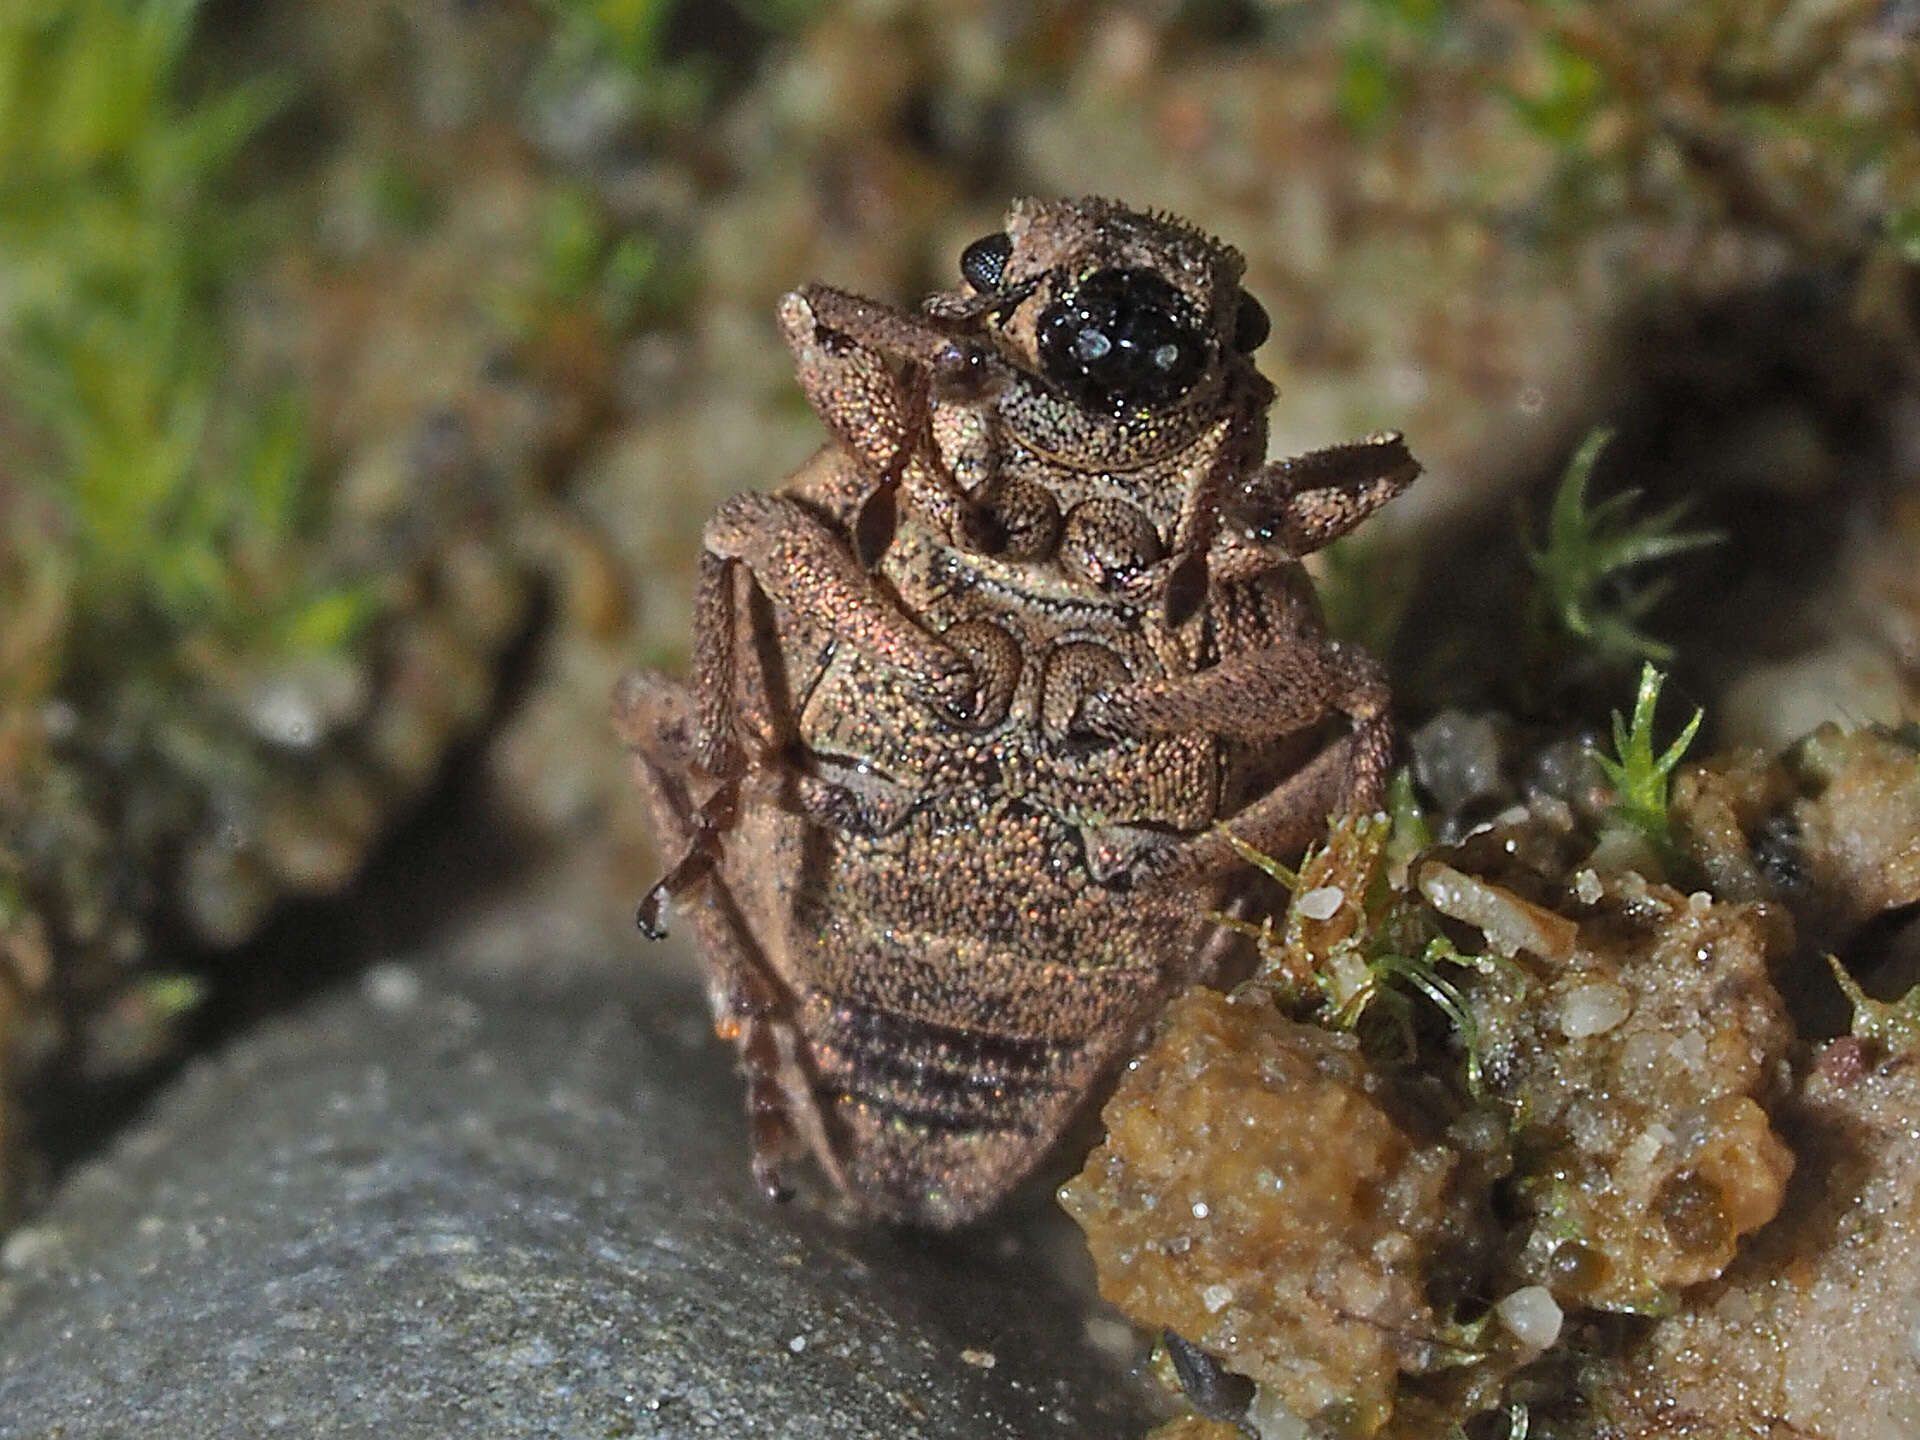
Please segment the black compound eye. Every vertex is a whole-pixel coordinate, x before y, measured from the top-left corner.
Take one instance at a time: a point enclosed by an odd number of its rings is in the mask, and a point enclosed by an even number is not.
[[[972,242],[962,252],[959,262],[961,275],[976,292],[991,293],[1000,288],[1012,247],[1011,237],[1005,233],[996,233]]]
[[[1269,316],[1260,302],[1250,294],[1242,292],[1236,314],[1233,344],[1236,351],[1246,355],[1256,349],[1269,337],[1271,326]]]
[[[1185,394],[1204,375],[1211,357],[1210,339],[1186,300],[1159,274],[1138,268],[1096,271],[1041,316],[1038,334],[1039,355],[1048,377],[1077,404],[1116,416],[1169,404]]]

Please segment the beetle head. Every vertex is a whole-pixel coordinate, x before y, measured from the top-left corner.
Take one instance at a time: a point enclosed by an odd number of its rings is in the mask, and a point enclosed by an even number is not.
[[[1236,250],[1182,222],[1096,198],[1066,202],[1015,201],[1004,229],[968,245],[959,262],[966,289],[933,297],[928,306],[934,314],[978,316],[995,347],[1025,382],[1002,411],[1024,439],[1056,454],[1080,454],[1099,464],[1149,462],[1175,449],[1216,418],[1234,382],[1252,370],[1249,354],[1267,337],[1265,310],[1240,285],[1244,262]]]

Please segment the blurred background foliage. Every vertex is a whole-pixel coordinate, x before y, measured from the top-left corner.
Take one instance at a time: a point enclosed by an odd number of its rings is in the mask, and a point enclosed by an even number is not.
[[[208,1013],[235,1016],[312,978],[313,958],[271,921],[296,897],[342,893],[375,854],[403,914],[459,902],[413,882],[446,828],[376,849],[430,795],[533,865],[554,854],[583,915],[617,913],[651,865],[602,719],[621,668],[684,659],[691,565],[703,516],[728,491],[772,485],[817,442],[769,318],[782,290],[816,277],[902,302],[950,278],[955,257],[1018,193],[1105,193],[1174,210],[1240,245],[1276,327],[1260,359],[1281,386],[1273,448],[1289,453],[1386,426],[1405,429],[1428,477],[1322,572],[1335,622],[1392,657],[1410,722],[1464,704],[1543,724],[1597,727],[1653,655],[1721,737],[1775,743],[1830,715],[1911,721],[1920,639],[1913,545],[1920,526],[1920,8],[1864,0],[1457,0],[843,0],[345,0],[325,6],[209,0],[45,0],[0,10],[0,1051],[44,1133],[67,1133],[74,1096],[166,1063]],[[1605,419],[1618,438],[1567,470],[1580,436]]]

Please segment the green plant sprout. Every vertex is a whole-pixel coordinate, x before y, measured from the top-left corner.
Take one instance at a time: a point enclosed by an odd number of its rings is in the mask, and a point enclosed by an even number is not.
[[[1850,1032],[1855,1038],[1874,1041],[1893,1054],[1913,1055],[1920,1052],[1920,986],[1913,987],[1895,1001],[1881,1001],[1869,996],[1836,955],[1829,953],[1824,957],[1851,1008]]]
[[[1445,937],[1434,937],[1417,956],[1390,952],[1372,956],[1367,965],[1369,984],[1352,995],[1335,1017],[1341,1029],[1355,1029],[1372,1003],[1380,1000],[1399,1012],[1399,1024],[1406,1038],[1402,1048],[1412,1054],[1411,1017],[1405,1010],[1405,996],[1410,993],[1424,997],[1444,1017],[1461,1044],[1464,1056],[1464,1071],[1468,1093],[1478,1099],[1484,1092],[1479,1028],[1469,999],[1441,970],[1442,964],[1482,970],[1489,968],[1484,957],[1462,953]]]
[[[1613,757],[1592,746],[1589,750],[1616,792],[1611,814],[1647,839],[1665,857],[1672,855],[1670,803],[1672,773],[1691,745],[1705,716],[1699,708],[1665,752],[1654,755],[1654,716],[1665,675],[1648,662],[1643,666],[1630,722],[1616,710],[1611,715]]]
[[[1295,891],[1300,884],[1298,871],[1287,867],[1246,842],[1233,832],[1225,821],[1216,826],[1217,831],[1242,860],[1260,870],[1289,891]]]
[[[1639,623],[1669,594],[1670,577],[1632,586],[1625,578],[1628,571],[1723,542],[1724,536],[1718,531],[1682,531],[1675,528],[1688,506],[1687,500],[1638,521],[1629,517],[1640,498],[1639,490],[1622,491],[1589,507],[1586,490],[1596,461],[1611,439],[1612,431],[1602,428],[1589,432],[1566,469],[1549,511],[1544,546],[1527,546],[1526,558],[1539,583],[1533,601],[1541,629],[1553,626],[1588,646],[1601,661],[1616,663],[1637,659],[1670,662],[1674,649],[1639,629]]]
[[[1411,768],[1404,766],[1395,772],[1389,783],[1387,794],[1387,810],[1391,825],[1386,848],[1387,861],[1394,874],[1402,873],[1414,857],[1435,844],[1435,836],[1415,791]]]

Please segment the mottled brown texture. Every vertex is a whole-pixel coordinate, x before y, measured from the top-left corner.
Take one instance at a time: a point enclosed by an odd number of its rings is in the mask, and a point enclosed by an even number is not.
[[[1778,1440],[1902,1440],[1920,1432],[1920,1354],[1914,1345],[1915,1297],[1920,1294],[1920,1159],[1915,1117],[1920,1114],[1920,1075],[1907,1055],[1882,1052],[1841,1065],[1815,1064],[1802,1090],[1783,1109],[1783,1125],[1799,1154],[1804,1178],[1796,1178],[1796,1205],[1760,1235],[1719,1281],[1696,1292],[1683,1312],[1658,1324],[1633,1353],[1591,1377],[1585,1422],[1568,1432],[1581,1440],[1654,1440],[1658,1437],[1757,1436]],[[1833,1044],[1855,1052],[1859,1043],[1848,1037]]]
[[[1723,898],[1778,900],[1794,906],[1806,935],[1822,946],[1837,948],[1873,916],[1920,901],[1920,752],[1909,738],[1871,728],[1848,731],[1827,723],[1776,758],[1744,750],[1683,771],[1675,784],[1674,805],[1689,854]]]
[[[1717,1277],[1732,1259],[1739,1241],[1771,1219],[1780,1206],[1794,1157],[1769,1124],[1769,1109],[1784,1091],[1792,1028],[1768,971],[1791,947],[1791,925],[1782,912],[1762,904],[1709,903],[1628,874],[1606,882],[1606,892],[1580,925],[1577,948],[1531,986],[1488,996],[1478,1013],[1488,1087],[1512,1116],[1530,1224],[1516,1278],[1552,1287],[1562,1303],[1617,1309],[1661,1308],[1681,1288]],[[1571,1019],[1598,994],[1608,997],[1624,1017],[1595,1034]],[[1560,1253],[1570,1246],[1605,1263],[1582,1267]]]
[[[1867,729],[1846,732],[1826,724],[1805,739],[1790,755],[1791,770],[1810,793],[1794,810],[1800,854],[1812,887],[1825,900],[1829,929],[1843,936],[1879,913],[1920,902],[1920,755],[1912,742]]]
[[[1344,534],[1419,471],[1396,434],[1263,466],[1270,387],[1239,348],[1265,319],[1240,288],[1239,254],[1182,223],[1100,201],[1015,203],[1003,237],[967,251],[968,288],[932,296],[918,315],[817,285],[785,297],[779,317],[805,392],[834,438],[776,494],[735,496],[707,526],[690,687],[647,673],[622,684],[616,714],[667,854],[682,857],[642,908],[650,927],[670,895],[694,927],[706,959],[718,1028],[741,1047],[761,1183],[778,1191],[777,1156],[797,1136],[860,1213],[945,1227],[977,1218],[1034,1166],[1166,995],[1213,962],[1203,910],[1241,901],[1249,873],[1215,827],[1222,819],[1270,854],[1295,855],[1335,807],[1378,805],[1393,742],[1383,675],[1367,656],[1328,639],[1299,556]]]
[[[1106,1106],[1107,1139],[1063,1194],[1088,1236],[1104,1294],[1141,1323],[1171,1328],[1259,1386],[1256,1399],[1332,1433],[1426,1440],[1517,1400],[1534,1408],[1535,1432],[1564,1440],[1562,1397],[1585,1386],[1567,1367],[1619,1363],[1590,1394],[1655,1393],[1626,1314],[1682,1314],[1796,1222],[1788,1191],[1851,1186],[1844,1145],[1798,1119],[1792,1020],[1770,978],[1793,951],[1793,922],[1782,906],[1685,894],[1630,871],[1568,870],[1573,813],[1545,800],[1394,867],[1386,824],[1350,820],[1302,865],[1296,903],[1263,944],[1264,967],[1229,1000],[1198,986],[1168,1007],[1162,1028]],[[1452,996],[1444,1027],[1401,1028],[1391,1004],[1392,957],[1430,955],[1473,955],[1427,971],[1428,1000]],[[1820,1067],[1828,1091],[1857,1082],[1882,1041],[1840,1045]],[[1757,1285],[1791,1283],[1792,1261],[1818,1253],[1819,1237],[1796,1232],[1795,1246]],[[1332,1034],[1289,1018],[1287,1008],[1357,1028]],[[1872,1361],[1890,1375],[1901,1346],[1887,1342]],[[1907,1033],[1884,1017],[1875,1034]],[[1603,1330],[1589,1312],[1617,1312]],[[1673,1434],[1734,1434],[1713,1426]]]
[[[1153,1430],[1150,1440],[1242,1440],[1244,1432],[1236,1425],[1195,1415],[1187,1415],[1172,1420]]]
[[[1126,1075],[1106,1111],[1108,1139],[1063,1191],[1063,1202],[1087,1232],[1105,1297],[1142,1323],[1176,1330],[1300,1415],[1340,1421],[1342,1434],[1371,1435],[1388,1418],[1400,1373],[1432,1365],[1440,1326],[1425,1297],[1426,1269],[1453,1219],[1446,1200],[1457,1156],[1444,1146],[1419,1144],[1390,1114],[1355,1038],[1287,1020],[1256,990],[1241,1003],[1197,987],[1170,1005],[1161,1039]]]

